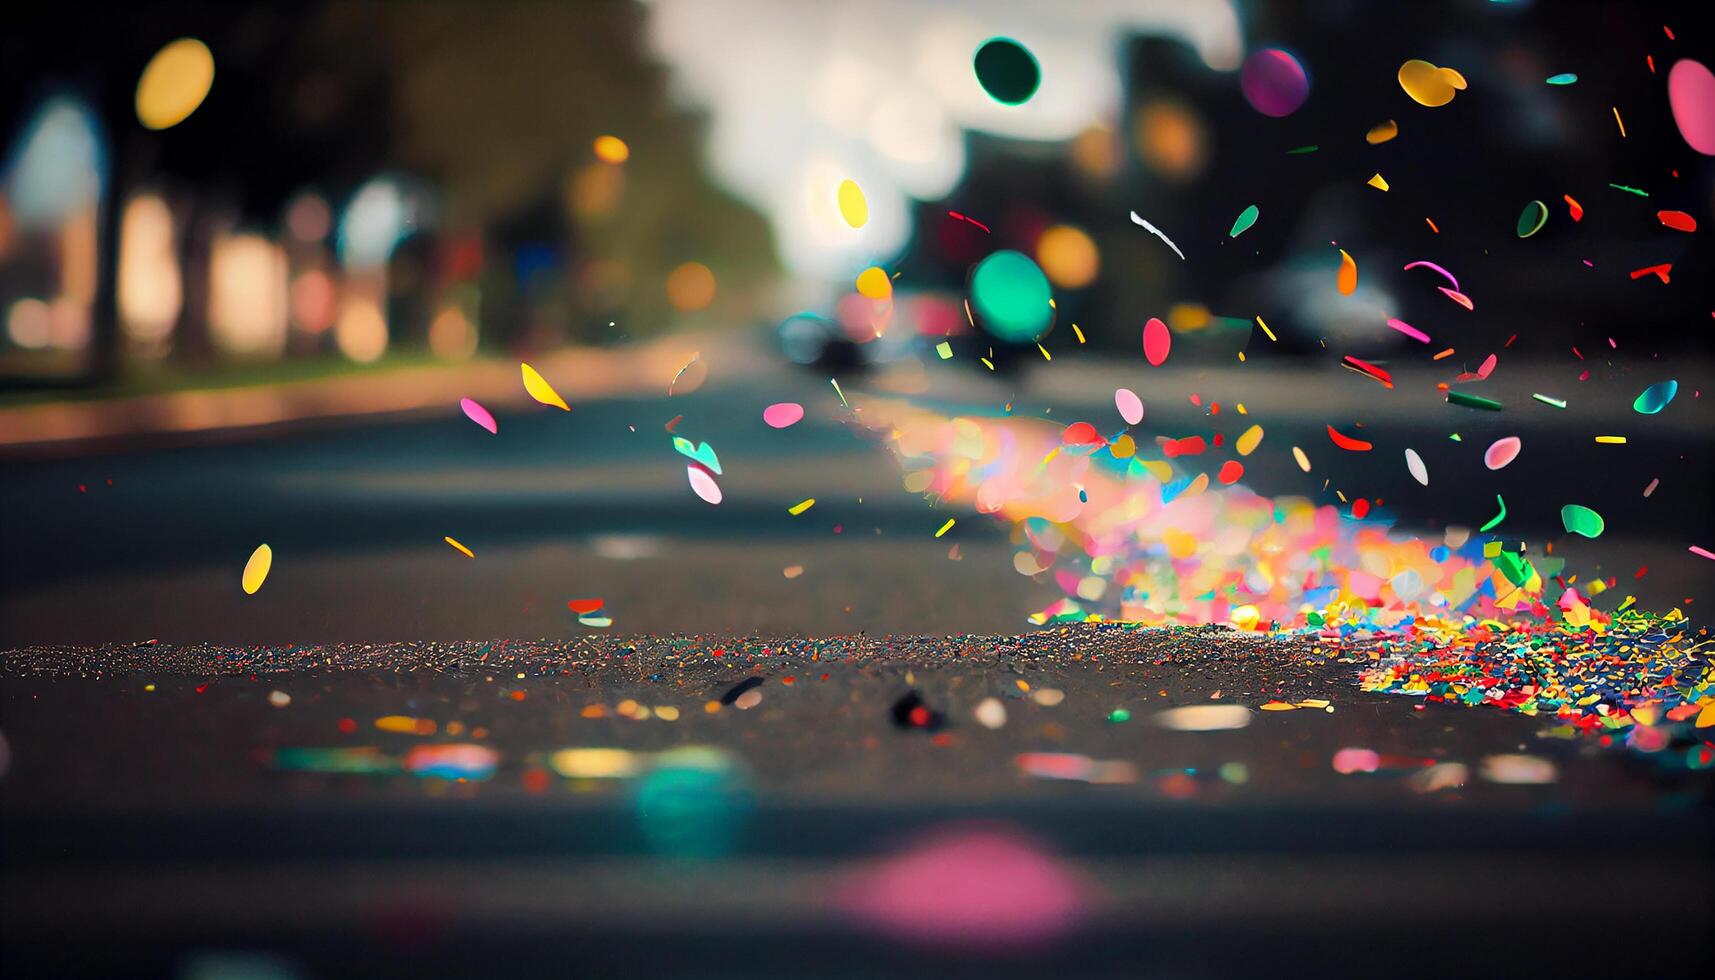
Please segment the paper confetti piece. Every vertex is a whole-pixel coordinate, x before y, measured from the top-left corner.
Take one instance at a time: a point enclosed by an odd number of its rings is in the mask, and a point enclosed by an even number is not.
[[[1479,528],[1479,533],[1485,533],[1502,523],[1507,516],[1507,510],[1503,498],[1497,493],[1496,498],[1499,509],[1498,513],[1486,523]]]
[[[1437,287],[1443,294],[1469,311],[1474,311],[1474,303],[1469,297],[1461,292],[1445,287]]]
[[[1515,229],[1517,236],[1522,240],[1533,236],[1544,226],[1549,215],[1548,207],[1541,200],[1532,200],[1527,204],[1517,220]]]
[[[1254,424],[1247,429],[1235,440],[1234,447],[1239,456],[1249,456],[1260,444],[1264,435],[1264,430],[1260,425]]]
[[[542,376],[528,363],[521,363],[521,372],[524,386],[529,395],[536,401],[542,404],[557,407],[566,411],[570,410],[566,402]]]
[[[1339,292],[1343,295],[1351,295],[1356,289],[1358,278],[1358,272],[1356,262],[1344,249],[1340,249],[1341,263],[1338,271],[1336,284]]]
[[[942,341],[936,345],[935,350],[939,358],[943,360],[952,359],[953,353],[950,342]]]
[[[1672,402],[1677,393],[1677,381],[1671,379],[1650,385],[1634,400],[1633,409],[1640,414],[1652,415],[1660,412]]]
[[[1522,440],[1516,436],[1509,436],[1497,440],[1488,447],[1484,454],[1484,462],[1486,467],[1492,471],[1500,470],[1516,459],[1522,449]]]
[[[603,608],[606,600],[599,598],[577,599],[568,600],[568,607],[572,612],[581,616],[593,613]]]
[[[1236,238],[1255,224],[1259,216],[1259,208],[1253,204],[1244,209],[1235,220],[1229,233],[1229,237]]]
[[[1450,390],[1447,395],[1447,401],[1452,404],[1494,411],[1500,411],[1503,407],[1498,401],[1456,390]]]
[[[1373,449],[1373,443],[1349,437],[1335,430],[1332,425],[1327,425],[1327,432],[1332,442],[1338,447],[1350,451],[1369,451]]]
[[[1605,520],[1595,511],[1582,505],[1568,504],[1562,507],[1561,512],[1562,523],[1567,532],[1593,539],[1599,537],[1605,529]]]
[[[1398,82],[1409,97],[1421,105],[1428,107],[1444,106],[1452,100],[1458,91],[1468,87],[1465,78],[1454,69],[1439,67],[1430,62],[1418,59],[1405,61],[1397,73]]]
[[[1372,145],[1378,145],[1389,141],[1397,137],[1399,133],[1399,127],[1395,120],[1389,119],[1370,128],[1365,135],[1366,142]]]
[[[470,558],[474,558],[474,553],[466,546],[450,536],[444,536],[444,541],[453,548]]]
[[[464,414],[472,421],[493,434],[497,434],[497,424],[491,413],[476,401],[468,397],[461,399],[460,406]]]
[[[698,497],[712,505],[720,505],[722,498],[722,491],[707,469],[701,466],[693,464],[687,467],[687,477],[691,487]]]
[[[775,429],[783,429],[791,426],[803,419],[805,413],[802,405],[794,402],[774,403],[763,410],[763,419],[766,424]]]
[[[1377,171],[1366,182],[1367,186],[1386,192],[1390,190],[1390,186],[1387,180]]]
[[[1549,77],[1545,80],[1546,84],[1558,86],[1562,86],[1574,84],[1578,81],[1578,76],[1573,73],[1560,73]]]
[[[934,534],[934,538],[940,538],[955,525],[957,519],[949,518]]]
[[[1303,472],[1308,473],[1311,471],[1311,464],[1307,456],[1301,448],[1294,446],[1291,449],[1296,463]]]
[[[868,217],[867,200],[862,190],[856,182],[850,179],[845,179],[838,185],[836,197],[838,209],[845,222],[854,229],[863,227],[867,223]]]
[[[1129,425],[1135,425],[1142,421],[1145,412],[1143,404],[1139,396],[1129,389],[1121,388],[1115,390],[1115,404],[1122,418]]]
[[[1183,261],[1185,257],[1180,248],[1158,228],[1140,216],[1133,210],[1129,215],[1132,222],[1144,228],[1157,237],[1171,248]]]
[[[246,562],[241,579],[242,588],[246,594],[254,594],[261,588],[271,569],[272,559],[272,551],[270,546],[265,543],[257,547]]]
[[[1277,337],[1259,315],[1255,317],[1256,322],[1271,342],[1278,342]]]
[[[1158,318],[1151,317],[1144,326],[1142,338],[1145,356],[1148,363],[1153,366],[1161,366],[1169,355],[1171,344],[1171,335],[1165,323]]]
[[[1627,443],[1627,437],[1622,435],[1599,435],[1595,437],[1594,441],[1600,444],[1608,444],[1621,445]]]
[[[815,498],[808,498],[792,506],[788,509],[790,514],[794,516],[801,515],[812,507],[816,502]]]
[[[1404,453],[1408,469],[1411,475],[1420,485],[1426,486],[1430,483],[1428,473],[1425,463],[1417,452],[1413,449],[1407,448]]]
[[[860,273],[855,280],[855,287],[858,293],[866,298],[882,300],[892,297],[892,282],[884,269],[872,266]]]
[[[1564,200],[1568,206],[1570,218],[1576,223],[1581,221],[1584,214],[1584,209],[1580,203],[1568,195],[1563,195]]]
[[[1688,233],[1695,232],[1697,225],[1696,218],[1685,212],[1664,210],[1658,211],[1657,216],[1662,225],[1668,228]]]
[[[1431,338],[1426,334],[1402,320],[1395,318],[1388,318],[1387,325],[1391,328],[1407,336],[1424,343],[1431,343]]]
[[[1380,382],[1387,388],[1392,389],[1394,385],[1390,374],[1375,365],[1347,354],[1344,358],[1341,365]]]
[[[1544,404],[1560,409],[1566,409],[1567,403],[1565,400],[1556,398],[1539,393],[1533,393],[1532,398]]]

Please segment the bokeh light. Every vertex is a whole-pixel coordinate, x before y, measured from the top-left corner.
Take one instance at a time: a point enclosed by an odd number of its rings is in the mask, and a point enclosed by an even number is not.
[[[378,303],[369,297],[355,296],[347,299],[341,308],[335,331],[336,346],[344,356],[357,363],[371,363],[379,359],[386,351],[389,339],[385,317]]]
[[[629,160],[630,152],[629,146],[620,138],[610,135],[603,135],[594,140],[593,151],[597,158],[606,164],[620,164]]]
[[[211,247],[208,321],[212,339],[223,351],[236,356],[277,356],[284,348],[287,318],[287,264],[283,250],[264,236],[249,233],[219,236]]]
[[[461,307],[454,305],[445,308],[431,321],[428,338],[431,351],[435,357],[444,361],[454,362],[467,360],[475,354],[478,344],[478,331]]]
[[[1084,288],[1096,278],[1100,270],[1099,251],[1094,241],[1082,229],[1069,225],[1056,225],[1047,229],[1039,239],[1036,249],[1036,259],[1042,270],[1055,286],[1070,289]]]
[[[118,276],[118,303],[122,328],[128,337],[146,349],[158,349],[168,337],[176,324],[182,305],[182,291],[179,263],[174,242],[174,224],[170,209],[159,196],[150,194],[133,198],[127,205],[122,219]]]
[[[680,312],[693,312],[707,308],[714,300],[716,293],[716,277],[709,267],[699,262],[687,262],[676,267],[669,275],[666,285],[667,296],[672,306]]]
[[[1049,282],[1041,269],[1025,255],[1015,251],[1003,250],[992,254],[980,262],[972,276],[970,289],[973,308],[982,327],[996,337],[1009,342],[1032,342],[1045,335],[1052,324],[1053,312]]]
[[[140,77],[135,96],[136,114],[142,125],[151,130],[165,130],[180,123],[196,111],[210,91],[216,70],[212,53],[202,41],[192,38],[182,38],[166,45],[149,61]]]
[[[1142,106],[1134,115],[1133,135],[1135,144],[1145,164],[1160,175],[1177,180],[1184,180],[1195,176],[1203,170],[1207,156],[1207,139],[1202,121],[1190,107],[1175,100],[1158,100]]]

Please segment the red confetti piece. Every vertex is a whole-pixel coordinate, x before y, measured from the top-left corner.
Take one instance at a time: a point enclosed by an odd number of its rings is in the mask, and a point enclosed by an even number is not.
[[[1224,485],[1230,485],[1242,478],[1244,471],[1243,464],[1235,460],[1227,460],[1220,468],[1216,478]]]
[[[567,601],[568,608],[573,612],[579,615],[586,615],[601,609],[604,605],[604,600],[599,598],[593,599],[574,599]]]
[[[1361,498],[1354,501],[1351,508],[1351,514],[1354,519],[1363,519],[1369,512],[1371,508],[1370,502],[1366,499]]]
[[[1163,452],[1167,457],[1172,458],[1183,455],[1199,455],[1206,451],[1207,445],[1201,435],[1183,438],[1166,440],[1163,444]]]
[[[1671,262],[1634,270],[1630,274],[1630,279],[1635,280],[1651,274],[1657,275],[1661,282],[1665,284],[1670,282]]]
[[[986,233],[992,234],[991,229],[986,225],[974,219],[954,211],[948,211],[950,217],[967,222],[981,229]]]
[[[1373,444],[1367,441],[1352,438],[1344,435],[1336,430],[1332,425],[1327,425],[1327,432],[1332,442],[1338,447],[1350,451],[1369,451],[1373,449]]]
[[[1688,233],[1696,231],[1697,224],[1694,217],[1683,211],[1664,210],[1658,212],[1658,218],[1665,227]]]
[[[1395,386],[1389,373],[1374,365],[1349,355],[1344,358],[1347,366],[1381,383],[1386,387],[1390,389]]]
[[[1569,212],[1570,216],[1574,222],[1580,222],[1584,214],[1584,210],[1579,202],[1578,202],[1569,195],[1562,195],[1569,208]]]

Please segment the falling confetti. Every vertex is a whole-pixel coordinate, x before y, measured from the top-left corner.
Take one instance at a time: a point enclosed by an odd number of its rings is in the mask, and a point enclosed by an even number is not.
[[[1653,415],[1659,413],[1673,401],[1678,389],[1677,381],[1671,379],[1650,385],[1633,401],[1633,409],[1640,414]]]
[[[1715,156],[1715,76],[1704,64],[1688,59],[1684,59],[1675,63],[1669,73],[1668,84],[1670,106],[1676,124],[1682,137],[1691,148],[1704,155]]]
[[[1408,448],[1404,452],[1408,470],[1413,478],[1421,485],[1425,486],[1429,485],[1429,477],[1426,465],[1419,454],[1413,449]]]
[[[1158,228],[1132,210],[1129,220],[1145,229],[1165,243],[1182,261],[1186,258],[1177,245]]]
[[[1601,515],[1586,506],[1575,504],[1567,504],[1561,508],[1561,520],[1566,531],[1593,539],[1599,537],[1605,528],[1605,522]]]
[[[687,477],[691,487],[698,497],[712,505],[717,505],[721,503],[722,495],[720,488],[708,470],[701,466],[693,464],[687,467]]]
[[[444,541],[450,546],[467,557],[471,558],[475,557],[473,551],[457,540],[449,536],[444,536]]]
[[[837,188],[836,201],[839,212],[847,225],[855,229],[864,227],[868,220],[868,211],[867,200],[862,190],[856,182],[850,179],[843,179]]]
[[[1424,60],[1415,59],[1404,62],[1397,75],[1399,83],[1408,96],[1421,105],[1428,107],[1444,106],[1452,101],[1457,92],[1466,89],[1467,83],[1463,76],[1452,68],[1442,68]]]
[[[1115,390],[1115,404],[1122,418],[1129,425],[1136,425],[1142,421],[1145,413],[1144,406],[1140,398],[1130,389],[1120,388]]]
[[[1236,238],[1255,224],[1259,216],[1259,208],[1254,204],[1247,207],[1235,220],[1229,233],[1229,237]]]
[[[1519,437],[1509,436],[1497,440],[1488,447],[1484,454],[1484,462],[1486,467],[1492,471],[1500,470],[1516,459],[1522,449],[1522,443]]]
[[[1171,335],[1165,323],[1159,319],[1151,317],[1146,323],[1142,334],[1143,348],[1147,362],[1153,366],[1159,366],[1167,360],[1171,346]]]
[[[473,399],[467,397],[461,399],[460,406],[463,412],[470,420],[493,434],[497,434],[497,423],[489,411]]]
[[[547,381],[528,363],[521,363],[521,371],[524,387],[531,398],[540,403],[569,411],[569,406]]]
[[[802,405],[794,402],[774,403],[763,410],[763,420],[769,426],[776,429],[788,428],[803,419],[805,413]]]
[[[1343,295],[1351,295],[1356,290],[1358,278],[1358,269],[1355,261],[1344,249],[1340,249],[1341,262],[1337,275],[1336,285],[1339,292]]]
[[[241,581],[244,592],[253,595],[261,588],[271,569],[272,561],[272,548],[265,543],[258,546],[249,557],[243,570]]]

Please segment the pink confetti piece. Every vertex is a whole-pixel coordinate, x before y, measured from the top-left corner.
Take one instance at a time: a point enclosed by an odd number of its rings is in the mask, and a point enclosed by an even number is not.
[[[1117,410],[1128,425],[1136,425],[1144,418],[1144,406],[1138,395],[1129,389],[1121,388],[1115,390],[1115,402]]]
[[[719,505],[723,498],[722,491],[708,470],[702,466],[697,464],[687,465],[687,476],[691,487],[698,497],[712,505]]]
[[[1448,270],[1433,262],[1426,260],[1416,260],[1402,267],[1407,271],[1417,267],[1427,267],[1437,272],[1447,279],[1452,285],[1453,290],[1459,290],[1459,284],[1457,280]]]
[[[1462,293],[1445,287],[1437,287],[1441,292],[1457,303],[1465,308],[1469,311],[1474,311],[1474,303],[1469,297]]]
[[[1516,459],[1522,448],[1522,442],[1519,437],[1509,436],[1497,440],[1489,446],[1484,455],[1485,466],[1492,471],[1502,469]]]
[[[800,404],[792,402],[784,402],[770,405],[763,412],[763,419],[768,426],[777,429],[783,429],[794,425],[804,417],[804,408]]]
[[[497,422],[489,411],[473,399],[467,397],[461,399],[460,406],[464,414],[473,422],[492,433],[497,434]]]
[[[1696,545],[1692,545],[1688,549],[1691,553],[1707,559],[1715,560],[1715,553]]]
[[[1431,343],[1431,337],[1407,323],[1396,318],[1391,318],[1386,322],[1389,327],[1407,336],[1424,343]]]

